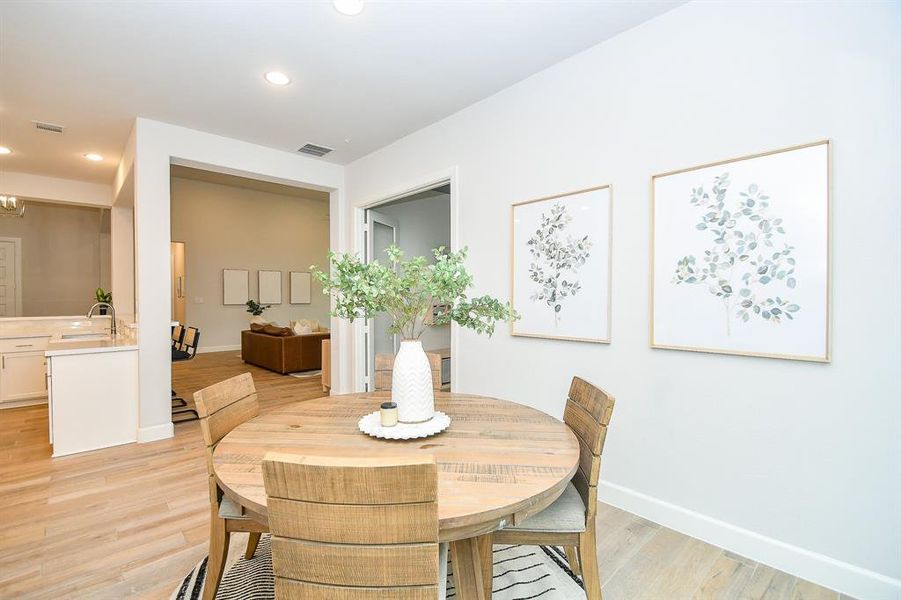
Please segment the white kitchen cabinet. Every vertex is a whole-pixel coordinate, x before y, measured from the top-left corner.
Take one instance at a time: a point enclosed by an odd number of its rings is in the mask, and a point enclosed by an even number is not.
[[[14,352],[0,354],[0,402],[5,403],[46,397],[46,372],[44,350],[36,351]]]
[[[20,336],[0,339],[0,408],[20,406],[42,402],[47,396],[46,387],[44,350],[48,347],[49,336],[38,336],[24,337]]]

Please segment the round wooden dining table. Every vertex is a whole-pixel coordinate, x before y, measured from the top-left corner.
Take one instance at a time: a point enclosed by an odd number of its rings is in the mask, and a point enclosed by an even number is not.
[[[578,466],[579,446],[576,437],[564,423],[540,411],[509,401],[465,394],[435,393],[435,408],[451,416],[451,424],[444,432],[427,438],[394,441],[373,438],[359,431],[357,424],[361,416],[377,410],[390,391],[331,396],[294,403],[241,424],[220,440],[213,454],[213,468],[220,487],[226,495],[264,523],[268,519],[261,463],[268,452],[304,455],[349,456],[393,456],[432,454],[438,465],[438,510],[440,542],[450,542],[457,598],[490,598],[491,560],[481,561],[482,556],[490,557],[492,531],[518,523],[548,506],[561,495]]]

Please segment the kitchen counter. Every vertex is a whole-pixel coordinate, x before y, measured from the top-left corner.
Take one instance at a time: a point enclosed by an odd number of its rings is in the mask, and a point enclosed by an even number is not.
[[[101,333],[108,332],[110,328],[110,317],[106,315],[98,315],[90,319],[80,316],[38,317],[26,317],[0,318],[0,340],[7,339],[18,339],[38,337],[59,337],[63,335]]]
[[[136,336],[127,334],[111,338],[107,336],[84,339],[64,339],[60,336],[51,337],[42,354],[46,361],[46,375],[49,400],[49,435],[55,457],[135,442],[137,438],[138,418],[138,348]]]
[[[65,355],[89,354],[138,350],[138,344],[135,337],[118,335],[114,338],[78,339],[64,339],[56,338],[49,341],[45,355],[49,357]]]

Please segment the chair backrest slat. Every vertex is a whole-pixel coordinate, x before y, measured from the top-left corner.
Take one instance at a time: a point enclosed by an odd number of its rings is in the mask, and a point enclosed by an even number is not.
[[[194,399],[204,440],[207,446],[207,452],[211,456],[214,447],[225,435],[236,427],[259,414],[259,404],[251,373],[244,373],[194,392]]]
[[[205,455],[209,478],[209,489],[211,502],[217,507],[221,493],[215,480],[212,457],[215,446],[223,437],[237,426],[259,414],[259,405],[251,373],[244,373],[194,392],[194,400],[206,449]]]
[[[193,357],[196,353],[199,342],[200,334],[199,330],[194,327],[186,327],[182,334],[181,342],[178,348],[180,350],[188,353]]]
[[[437,596],[439,571],[438,556],[437,467],[433,457],[367,457],[363,458],[300,456],[269,453],[262,463],[267,496],[277,598],[290,598],[350,600],[376,598],[433,599]]]
[[[328,585],[323,585],[287,579],[276,579],[276,592],[278,600],[334,600],[338,598],[345,600],[385,600],[389,597],[393,600],[435,600],[437,593],[434,586],[410,586],[399,588],[397,593],[391,596],[386,596],[385,588],[371,587],[360,587],[350,590]]]
[[[564,413],[564,420],[577,437],[580,446],[579,467],[572,481],[582,497],[588,518],[593,518],[596,513],[597,495],[597,487],[601,463],[601,456],[615,401],[614,397],[579,377],[574,377],[570,389]]]
[[[374,375],[374,391],[390,391],[392,388],[392,376],[395,356],[388,354],[377,354],[375,358]],[[427,352],[426,355],[429,361],[432,377],[432,386],[434,391],[440,391],[442,386],[441,381],[441,358],[440,354]]]
[[[578,377],[574,377],[570,387],[569,398],[573,403],[577,404],[591,414],[595,421],[604,426],[609,424],[615,402],[614,398],[599,388]]]
[[[181,325],[177,325],[172,328],[171,342],[174,349],[179,349],[184,335],[184,327]]]

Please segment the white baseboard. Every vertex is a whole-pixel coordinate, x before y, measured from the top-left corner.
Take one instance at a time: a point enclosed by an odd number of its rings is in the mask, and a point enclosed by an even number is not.
[[[48,404],[48,400],[46,396],[42,397],[22,400],[8,401],[0,404],[0,410],[4,409],[17,408],[44,404]]]
[[[146,443],[170,438],[174,436],[174,426],[171,422],[154,426],[139,428],[137,434],[137,443]]]
[[[860,567],[772,538],[765,536],[615,484],[601,481],[599,485],[599,499],[607,503],[652,521],[759,562],[856,598],[876,600],[898,600],[901,596],[901,580]]]
[[[214,346],[199,347],[197,351],[199,353],[209,353],[216,352],[233,351],[240,350],[241,348],[240,344],[236,345]]]

